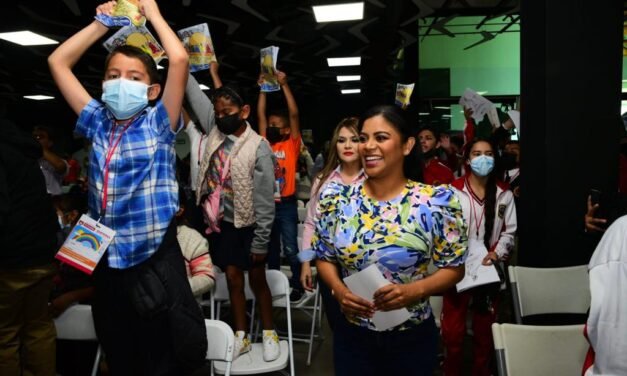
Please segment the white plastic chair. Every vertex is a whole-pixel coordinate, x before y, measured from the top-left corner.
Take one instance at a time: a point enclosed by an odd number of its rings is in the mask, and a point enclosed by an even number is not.
[[[282,298],[286,298],[286,316],[288,335],[287,341],[281,340],[279,344],[281,353],[278,359],[271,362],[265,362],[263,359],[263,343],[253,343],[251,351],[240,355],[237,359],[232,362],[231,373],[233,375],[255,374],[271,372],[284,371],[289,361],[290,375],[294,376],[295,374],[293,351],[292,324],[289,299],[290,289],[289,282],[287,276],[278,270],[266,270],[266,277],[273,299]],[[220,374],[224,374],[227,366],[227,362],[215,361],[214,365],[216,373]]]
[[[310,366],[314,341],[317,338],[323,338],[318,334],[316,333],[316,329],[321,327],[322,302],[318,285],[317,283],[313,292],[305,291],[303,297],[295,304],[291,303],[290,309],[294,310],[298,310],[304,313],[311,321],[308,332],[304,333],[293,333],[293,341],[308,343],[308,350],[307,365]],[[273,306],[287,309],[286,303],[286,299],[282,297],[278,299],[273,300]],[[315,266],[312,270],[313,275],[315,278]]]
[[[70,307],[57,318],[54,321],[58,339],[82,341],[98,341],[93,321],[92,313],[90,305],[85,305],[77,304]],[[91,375],[95,376],[97,373],[102,351],[99,344],[92,369]]]
[[[223,305],[228,305],[230,301],[230,297],[225,273],[216,268],[214,289],[210,294],[210,301],[204,300],[200,304],[204,306],[210,305],[210,318],[213,320],[220,320],[220,313]],[[250,286],[248,272],[244,272],[244,291],[246,300],[251,302],[251,312],[247,313],[249,317],[250,323],[249,333],[253,333],[255,314],[256,302],[254,294]]]
[[[208,343],[208,347],[206,359],[212,361],[212,375],[213,373],[213,361],[220,360],[225,362],[225,368],[224,373],[226,376],[230,375],[232,364],[234,349],[234,334],[230,326],[224,322],[217,320],[207,320],[206,318],[205,323],[206,332]]]
[[[588,343],[583,335],[583,325],[543,326],[539,326],[508,324],[498,324],[494,323],[492,329],[497,361],[498,372],[500,376],[537,375],[564,376],[580,375],[588,347]]]
[[[301,238],[302,239],[304,231],[304,224],[300,223],[297,226],[297,237]]]
[[[305,207],[299,207],[297,208],[298,214],[298,221],[299,223],[303,223],[305,221],[307,213],[307,208]]]
[[[517,324],[523,324],[523,317],[540,314],[585,314],[590,306],[590,295],[588,269],[586,264],[581,266],[554,268],[534,268],[515,266],[509,266],[509,274],[514,304],[514,308]]]

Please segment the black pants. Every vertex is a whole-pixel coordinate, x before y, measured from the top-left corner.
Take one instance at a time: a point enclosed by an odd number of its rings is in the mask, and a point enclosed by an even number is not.
[[[207,347],[202,314],[194,298],[187,278],[183,259],[176,237],[176,225],[171,223],[157,252],[146,261],[136,266],[124,270],[108,268],[106,260],[102,260],[94,275],[95,291],[93,313],[96,331],[106,357],[111,375],[185,375],[203,365]]]
[[[391,375],[431,376],[436,362],[437,354],[437,329],[435,325],[433,316],[430,317],[415,328],[402,331],[393,330],[380,332],[360,327],[350,323],[343,317],[336,323],[334,334],[334,367],[336,376],[368,376]]]

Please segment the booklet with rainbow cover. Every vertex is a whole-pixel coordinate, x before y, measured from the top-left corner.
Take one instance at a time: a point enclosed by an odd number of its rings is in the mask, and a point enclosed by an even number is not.
[[[111,15],[101,14],[96,15],[94,18],[109,28],[114,27],[122,27],[131,25],[137,26],[141,26],[145,25],[146,19],[141,13],[138,0],[118,0],[114,9]]]
[[[55,256],[59,260],[68,264],[79,270],[91,275],[114,237],[116,232],[86,215],[82,215]]]
[[[103,46],[110,52],[117,47],[123,45],[131,45],[139,48],[150,55],[155,61],[157,63],[165,57],[165,51],[146,27],[144,26],[137,27],[133,26],[126,26],[119,30],[103,43]]]
[[[177,31],[177,33],[189,55],[189,59],[190,71],[193,72],[209,69],[210,63],[213,62],[217,62],[215,54],[212,40],[207,23],[201,24],[185,28]]]
[[[414,83],[409,84],[405,84],[397,83],[395,98],[395,104],[399,106],[403,109],[406,109],[410,103],[410,98],[414,88]]]
[[[275,46],[270,46],[260,50],[260,61],[262,77],[262,82],[259,89],[263,92],[272,92],[280,90],[280,85],[277,78],[276,71],[276,64],[278,56],[279,47]]]

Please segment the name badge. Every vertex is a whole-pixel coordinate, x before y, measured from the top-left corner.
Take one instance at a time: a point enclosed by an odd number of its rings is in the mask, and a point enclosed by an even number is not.
[[[83,214],[74,227],[56,255],[55,257],[61,261],[70,265],[86,274],[91,275],[117,232]]]

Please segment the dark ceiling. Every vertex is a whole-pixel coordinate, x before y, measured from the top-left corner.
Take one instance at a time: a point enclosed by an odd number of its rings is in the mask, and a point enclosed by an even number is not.
[[[159,2],[162,13],[174,30],[205,22],[209,25],[221,68],[220,72],[224,81],[237,83],[254,93],[259,67],[259,49],[271,45],[279,46],[278,68],[287,72],[301,108],[305,124],[315,129],[321,127],[320,123],[333,123],[345,114],[357,114],[370,104],[389,101],[394,85],[408,70],[398,70],[399,49],[417,48],[418,18],[436,16],[433,33],[445,32],[436,21],[445,24],[447,18],[463,15],[501,16],[517,11],[517,0],[365,0],[364,20],[321,24],[316,23],[310,5],[346,2],[350,0],[321,1],[303,0],[173,0]],[[42,46],[24,47],[0,39],[0,102],[6,104],[7,116],[26,127],[41,122],[70,131],[76,119],[58,93],[47,68],[46,59],[56,46]],[[0,8],[3,21],[0,25],[0,32],[28,29],[62,42],[91,21],[99,1],[87,0],[38,0],[34,1],[3,1]],[[93,96],[99,97],[105,50],[99,42],[90,49],[74,70]],[[328,68],[326,57],[362,56],[362,67]],[[361,74],[362,82],[345,85],[336,82],[336,74]],[[37,102],[21,98],[30,94],[45,94],[55,96],[54,100]],[[339,95],[342,87],[361,87],[362,95]],[[207,71],[195,74],[200,82],[211,84]]]

